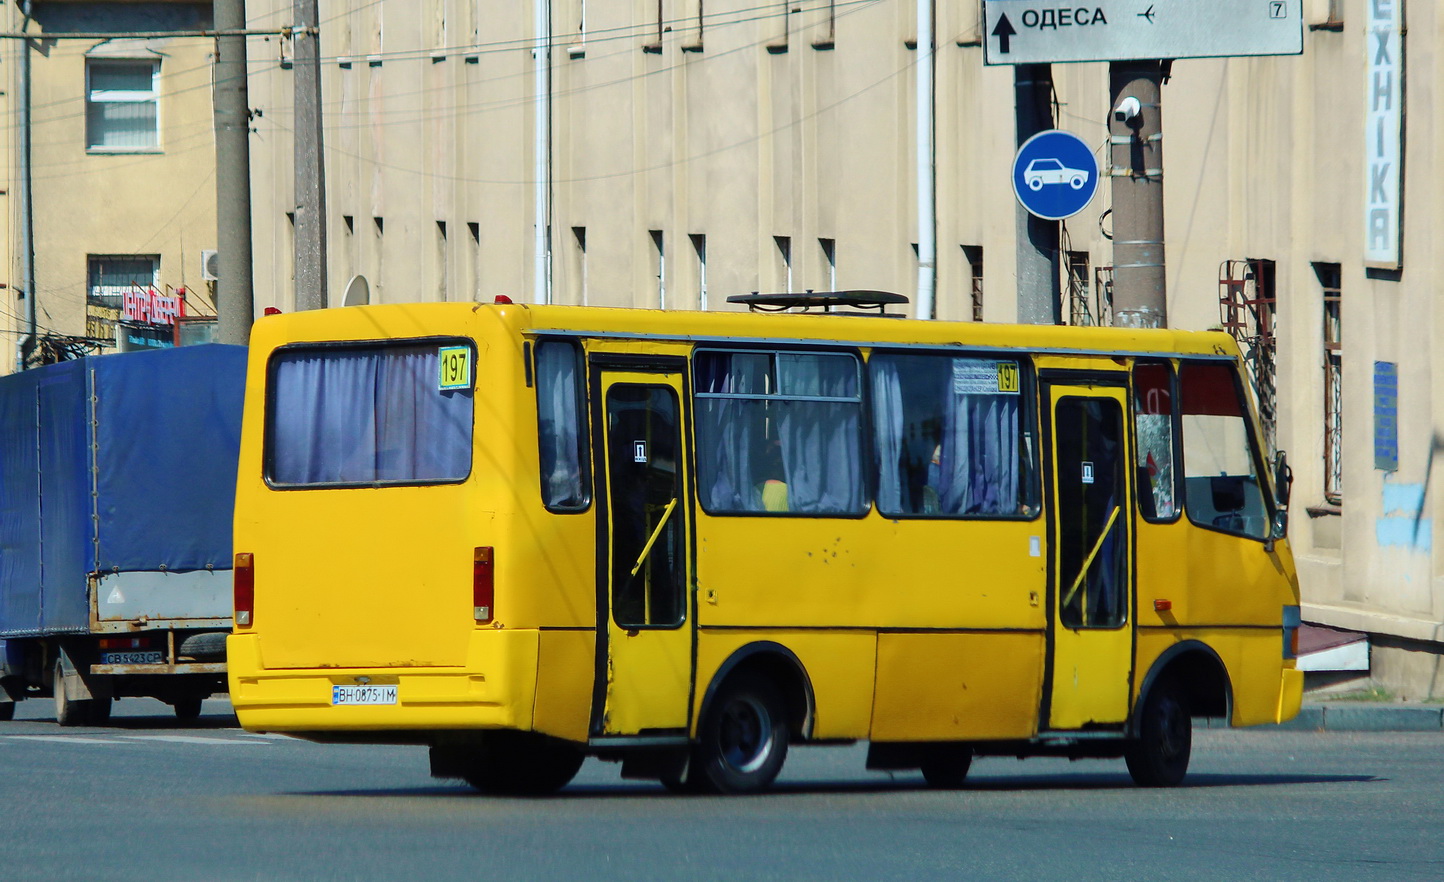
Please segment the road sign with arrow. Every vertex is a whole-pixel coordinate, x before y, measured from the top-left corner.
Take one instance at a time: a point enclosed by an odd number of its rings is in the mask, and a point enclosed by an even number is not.
[[[985,63],[991,65],[1301,54],[1303,47],[1302,0],[1094,0],[1084,3],[1073,0],[983,0]]]

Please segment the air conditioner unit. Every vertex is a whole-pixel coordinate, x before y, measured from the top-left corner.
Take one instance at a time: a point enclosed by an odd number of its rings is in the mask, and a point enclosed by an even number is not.
[[[218,251],[214,250],[201,250],[201,275],[204,280],[209,281],[217,281],[219,277],[219,266]]]

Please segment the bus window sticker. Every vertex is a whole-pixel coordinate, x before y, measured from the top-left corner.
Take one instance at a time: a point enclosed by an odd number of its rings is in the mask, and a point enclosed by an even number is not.
[[[952,366],[953,392],[959,395],[989,395],[1002,394],[1015,395],[1020,393],[1020,371],[1017,361],[991,361],[955,358]]]
[[[469,390],[471,384],[471,353],[469,347],[462,346],[439,347],[439,391]]]

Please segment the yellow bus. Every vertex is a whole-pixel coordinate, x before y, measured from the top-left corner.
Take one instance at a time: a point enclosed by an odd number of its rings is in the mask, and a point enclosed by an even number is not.
[[[253,328],[236,500],[235,627],[228,643],[230,696],[244,728],[325,741],[427,745],[433,774],[495,793],[545,793],[564,787],[588,755],[621,762],[623,777],[656,779],[675,791],[756,792],[772,784],[791,745],[867,742],[869,768],[919,770],[931,786],[961,786],[975,755],[1123,758],[1139,785],[1173,786],[1187,774],[1193,717],[1223,718],[1238,727],[1289,720],[1300,707],[1303,679],[1294,662],[1300,597],[1286,534],[1287,465],[1265,454],[1232,339],[1221,333],[926,322],[830,310],[897,298],[851,293],[748,298],[781,314],[444,303],[350,307],[263,318]]]

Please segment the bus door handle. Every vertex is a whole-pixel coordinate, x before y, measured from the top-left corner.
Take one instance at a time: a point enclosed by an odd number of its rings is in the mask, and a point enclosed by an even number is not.
[[[1108,536],[1121,510],[1121,506],[1115,506],[1112,511],[1106,524],[1080,568],[1077,576],[1061,602],[1061,606],[1066,607],[1071,601],[1082,586],[1093,561],[1101,549],[1102,545]],[[1084,613],[1086,625],[1086,608]]]
[[[630,572],[630,576],[635,576],[641,567],[677,505],[678,499],[674,498],[667,505],[657,525],[646,542]]]

